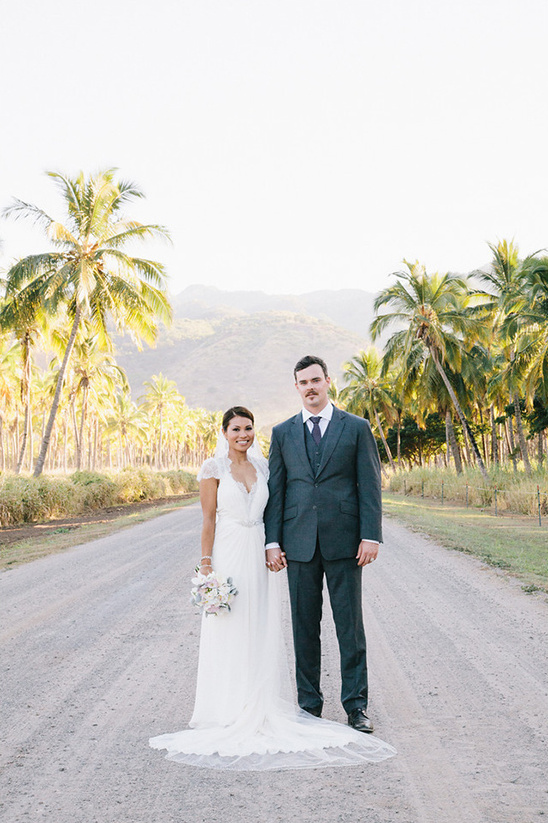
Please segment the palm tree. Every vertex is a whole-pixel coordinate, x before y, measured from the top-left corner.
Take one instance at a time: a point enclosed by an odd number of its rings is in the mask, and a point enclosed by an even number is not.
[[[128,392],[116,394],[113,402],[111,413],[106,419],[105,434],[109,435],[116,434],[119,440],[119,467],[122,468],[130,463],[130,439],[139,440],[144,438],[146,421],[142,412],[131,399]]]
[[[397,408],[400,427],[404,408],[411,404],[416,408],[412,415],[421,429],[425,426],[430,413],[441,413],[445,415],[446,427],[447,460],[452,452],[457,473],[462,473],[462,460],[454,428],[451,411],[453,404],[439,373],[425,346],[419,341],[415,341],[411,351],[404,362],[391,363],[391,358],[387,355],[383,361],[383,372],[390,378],[389,369],[395,367],[400,370],[391,377],[391,383],[394,387],[398,397]],[[444,369],[461,404],[465,401],[465,387],[461,375],[452,371],[446,364]]]
[[[107,321],[112,318],[117,329],[128,328],[138,337],[152,344],[156,335],[155,316],[167,321],[171,318],[170,306],[164,290],[164,267],[158,262],[128,255],[122,248],[129,242],[155,237],[167,237],[167,231],[159,225],[138,223],[123,216],[122,209],[129,202],[144,195],[133,183],[115,180],[115,168],[85,178],[83,171],[74,179],[52,171],[48,174],[58,185],[64,197],[67,214],[65,224],[57,222],[36,206],[17,200],[5,210],[4,215],[32,219],[44,228],[57,250],[29,256],[16,263],[8,273],[8,282],[14,291],[24,284],[32,284],[43,303],[53,312],[61,305],[66,305],[72,324],[58,377],[55,395],[34,472],[35,477],[41,474],[49,444],[67,367],[81,321],[86,318],[102,343],[110,347],[110,336]]]
[[[16,385],[16,377],[17,345],[9,345],[7,341],[0,336],[0,471],[5,471],[6,467],[9,463],[9,447],[8,442],[4,448],[4,427],[15,400],[17,392]]]
[[[57,373],[50,369],[46,371],[40,371],[34,375],[33,380],[34,412],[40,421],[41,438],[43,438],[48,413],[54,396],[57,379]],[[63,446],[63,467],[66,474],[67,459],[67,442],[66,437]]]
[[[405,325],[403,329],[394,333],[386,344],[385,355],[388,364],[399,358],[404,365],[408,359],[417,357],[417,341],[426,349],[441,377],[473,449],[477,463],[485,479],[489,480],[487,472],[473,434],[443,364],[447,364],[455,371],[460,371],[464,353],[464,338],[481,338],[481,322],[468,311],[471,296],[465,279],[451,274],[427,274],[424,267],[417,262],[412,264],[404,260],[408,270],[395,273],[398,282],[380,293],[373,304],[376,311],[386,305],[396,309],[391,313],[377,316],[371,324],[371,332],[374,340],[380,335],[384,329],[395,323]]]
[[[162,373],[158,375],[153,375],[151,380],[143,383],[148,390],[140,407],[158,422],[157,439],[156,463],[158,469],[163,469],[163,428],[165,415],[173,412],[184,404],[184,399],[178,392],[175,381],[165,378]]]
[[[341,395],[342,391],[339,387],[335,378],[332,378],[330,384],[328,391],[328,396],[329,398],[335,406],[340,407],[343,403]]]
[[[22,366],[21,370],[20,395],[24,410],[24,417],[23,434],[16,466],[16,474],[20,473],[25,455],[28,440],[32,441],[31,385],[32,365],[32,348],[35,344],[36,340],[44,326],[45,318],[37,291],[33,284],[27,284],[19,290],[14,290],[8,281],[5,301],[0,310],[0,329],[12,332],[20,346]]]
[[[221,431],[223,412],[213,412],[203,409],[194,409],[194,414],[196,419],[198,435],[202,447],[198,456],[200,462],[213,453],[216,444]]]
[[[500,341],[506,361],[503,373],[513,407],[520,451],[527,474],[531,475],[531,466],[524,431],[519,393],[523,391],[527,372],[540,376],[546,351],[546,373],[548,377],[548,349],[545,331],[548,313],[545,302],[548,296],[548,266],[546,262],[538,259],[538,250],[523,259],[519,258],[519,248],[515,243],[501,240],[497,245],[489,244],[493,257],[490,267],[487,271],[480,270],[474,273],[489,289],[482,293],[486,300],[485,307],[491,316],[494,329],[501,337]],[[533,388],[529,393],[531,398],[535,393]]]
[[[484,306],[491,318],[494,331],[501,336],[500,343],[507,362],[503,372],[513,407],[520,450],[526,472],[531,475],[531,468],[523,426],[520,399],[523,380],[523,356],[520,362],[516,362],[516,348],[523,325],[519,318],[521,311],[527,308],[530,299],[529,280],[531,273],[539,263],[536,252],[521,260],[518,247],[515,243],[504,240],[495,245],[489,244],[493,257],[489,270],[479,270],[474,273],[481,281],[487,284],[488,290],[481,293],[486,299]]]
[[[72,366],[73,392],[73,403],[81,393],[81,406],[79,426],[75,427],[76,453],[76,469],[80,471],[82,464],[84,434],[88,407],[89,394],[95,385],[99,383],[103,392],[112,394],[117,389],[128,392],[129,387],[125,373],[115,362],[113,356],[98,345],[98,336],[94,334],[86,337],[75,342]]]
[[[383,379],[381,374],[382,360],[379,352],[375,347],[371,347],[364,351],[360,352],[344,365],[344,374],[346,385],[341,394],[348,411],[362,415],[368,414],[369,418],[374,419],[392,470],[396,471],[396,466],[384,433],[379,413],[379,408],[389,423],[396,418],[393,401],[389,391],[387,381]]]
[[[518,345],[515,357],[525,377],[524,385],[530,403],[536,394],[548,398],[548,258],[541,260],[530,259],[525,267],[524,282],[525,287],[514,301],[502,325],[503,331],[518,337]]]

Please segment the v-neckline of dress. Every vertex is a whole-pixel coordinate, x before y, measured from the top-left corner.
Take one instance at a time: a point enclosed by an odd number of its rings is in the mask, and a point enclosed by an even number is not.
[[[230,475],[232,479],[242,490],[248,497],[253,493],[257,485],[258,481],[258,471],[255,465],[249,460],[255,472],[255,479],[249,490],[243,482],[236,479],[232,473],[231,468],[233,461],[228,457],[227,457],[229,464],[228,470]]]

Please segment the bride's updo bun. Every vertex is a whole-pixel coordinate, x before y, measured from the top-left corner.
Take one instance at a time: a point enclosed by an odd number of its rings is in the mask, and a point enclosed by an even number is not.
[[[249,419],[254,426],[254,417],[251,411],[246,408],[242,406],[233,406],[226,411],[223,416],[222,425],[223,431],[226,431],[231,420],[235,417],[243,417]]]

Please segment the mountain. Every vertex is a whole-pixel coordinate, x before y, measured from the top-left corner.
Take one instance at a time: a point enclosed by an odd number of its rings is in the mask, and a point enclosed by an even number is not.
[[[311,316],[320,319],[326,319],[342,328],[369,339],[369,327],[374,315],[373,308],[375,294],[358,289],[322,290],[299,295],[271,295],[258,291],[225,291],[212,287],[192,285],[171,299],[175,317],[195,318],[214,317],[219,313],[226,315],[231,312],[249,314],[258,312],[281,311]]]
[[[343,363],[368,344],[367,328],[373,315],[372,307],[374,295],[359,290],[319,291],[297,296],[270,295],[260,292],[232,292],[192,285],[172,300],[175,318],[171,328],[161,330],[156,347],[139,352],[127,338],[119,339],[117,346],[117,362],[125,369],[136,398],[144,393],[143,382],[160,373],[176,382],[188,405],[212,410],[225,409],[234,404],[244,404],[252,409],[261,428],[267,429],[296,411],[300,405],[294,387],[293,368],[298,359],[306,354],[317,354],[327,361],[332,377],[341,378]]]

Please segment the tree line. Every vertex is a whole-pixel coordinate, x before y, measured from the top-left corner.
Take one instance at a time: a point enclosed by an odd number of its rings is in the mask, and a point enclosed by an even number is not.
[[[220,413],[189,408],[173,381],[160,374],[151,377],[138,404],[132,400],[126,376],[114,359],[113,332],[128,332],[138,344],[155,342],[159,323],[172,319],[163,264],[133,253],[137,243],[157,238],[170,239],[167,230],[159,224],[143,224],[126,216],[125,209],[144,195],[134,183],[119,179],[114,168],[93,175],[70,177],[54,172],[49,175],[61,192],[66,219],[57,222],[37,206],[15,199],[4,211],[4,217],[32,220],[46,233],[51,250],[18,259],[4,275],[0,297],[0,470],[43,472],[149,465],[161,470],[200,463],[210,452],[220,427]],[[376,296],[372,340],[387,336],[382,354],[375,346],[356,354],[344,367],[343,387],[332,386],[332,398],[350,411],[368,417],[378,437],[382,457],[394,470],[431,461],[452,465],[461,474],[465,465],[477,465],[487,480],[489,468],[510,465],[531,475],[532,464],[544,465],[548,424],[548,258],[540,251],[522,258],[514,242],[503,241],[491,246],[491,265],[468,276],[427,272],[422,264],[405,262],[406,269],[394,274],[395,282]],[[53,354],[50,364],[37,364],[37,353]]]
[[[540,467],[545,463],[548,422],[548,258],[538,251],[521,259],[516,243],[503,241],[490,245],[492,256],[490,265],[467,276],[427,272],[422,264],[404,261],[406,269],[394,274],[395,282],[377,296],[374,306],[376,315],[370,327],[373,340],[391,330],[382,354],[374,347],[361,352],[344,365],[344,387],[332,393],[350,411],[367,416],[382,443],[381,454],[394,470],[403,466],[421,465],[427,459],[453,465],[459,474],[465,465],[476,465],[488,481],[490,468],[511,464],[515,472],[521,467],[531,476],[533,459]]]
[[[0,299],[0,470],[32,470],[36,477],[44,471],[97,470],[150,464],[158,470],[200,463],[210,451],[220,427],[220,414],[188,407],[174,382],[159,374],[146,383],[139,405],[132,400],[126,376],[115,362],[112,332],[129,332],[138,344],[155,342],[159,322],[171,320],[171,309],[166,291],[165,272],[162,263],[131,253],[138,242],[160,237],[169,240],[168,230],[158,224],[143,224],[124,215],[126,207],[144,195],[134,183],[117,179],[115,168],[94,175],[70,177],[51,171],[50,176],[60,190],[65,208],[65,220],[59,223],[35,205],[16,199],[4,211],[4,217],[29,219],[43,229],[53,250],[24,257],[13,264],[3,278]],[[54,355],[47,368],[38,368],[35,355],[48,351]]]

